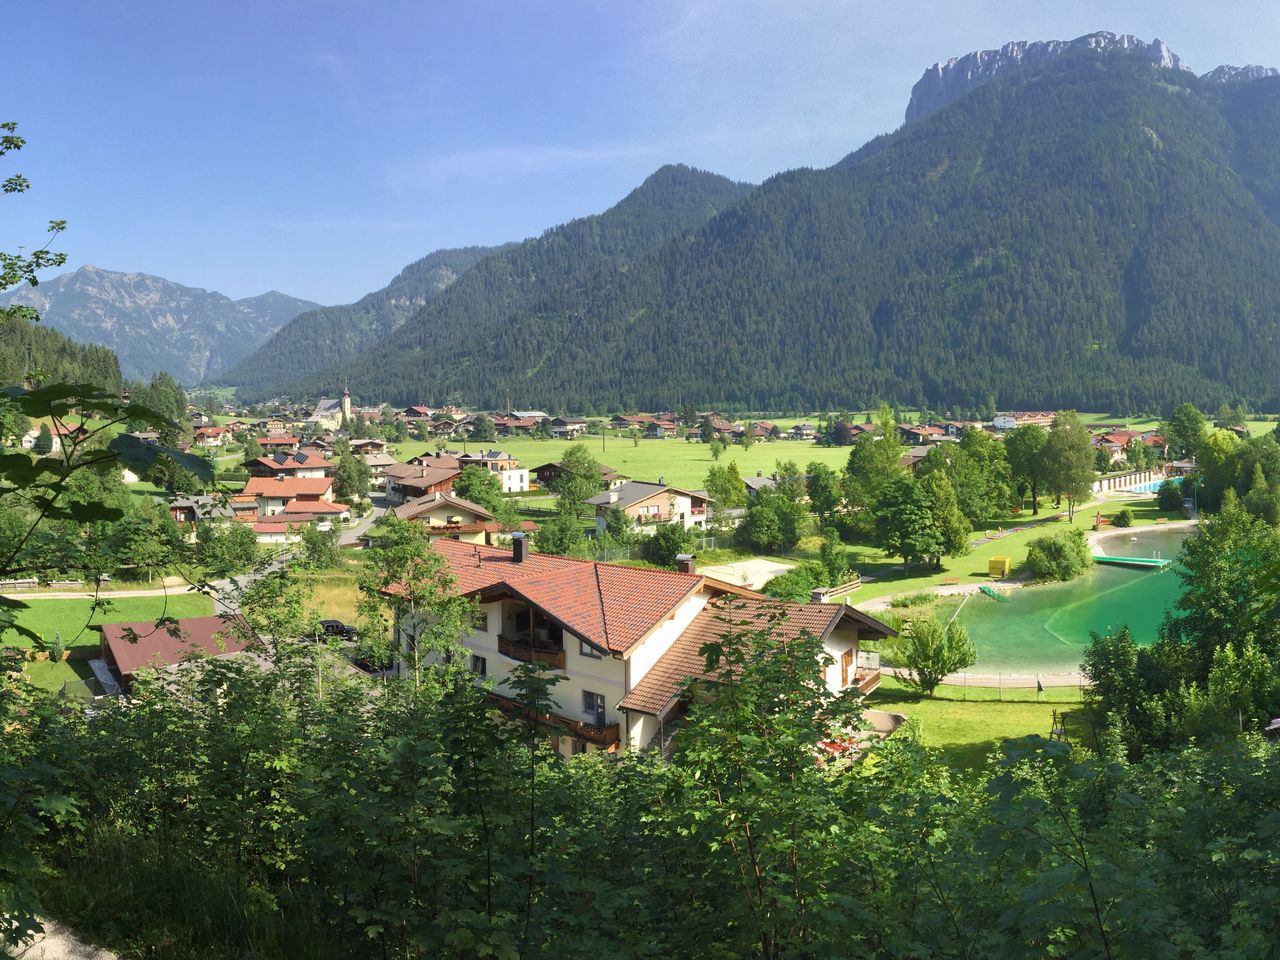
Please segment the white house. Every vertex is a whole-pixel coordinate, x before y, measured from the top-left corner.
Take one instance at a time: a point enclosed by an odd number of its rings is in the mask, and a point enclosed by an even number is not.
[[[705,529],[709,497],[703,491],[686,491],[663,484],[632,480],[611,488],[587,500],[587,504],[596,507],[597,531],[604,532],[611,509],[619,509],[630,519],[638,530],[651,534],[660,525],[673,522],[682,524],[686,529]]]
[[[700,647],[726,633],[725,618],[770,628],[783,635],[798,635],[802,630],[819,639],[833,660],[823,679],[833,692],[852,686],[868,693],[879,684],[878,658],[861,653],[860,641],[894,636],[893,629],[845,604],[785,603],[695,573],[691,558],[684,558],[678,571],[643,569],[529,552],[526,538],[516,534],[510,550],[446,540],[437,541],[433,548],[445,557],[459,594],[476,599],[481,616],[464,642],[476,676],[490,680],[500,702],[514,693],[508,682],[518,663],[539,662],[564,677],[552,690],[554,705],[547,721],[567,733],[552,737],[563,754],[662,745],[687,706],[680,688],[685,678],[708,677]],[[402,649],[412,649],[414,623],[398,620],[395,635]]]

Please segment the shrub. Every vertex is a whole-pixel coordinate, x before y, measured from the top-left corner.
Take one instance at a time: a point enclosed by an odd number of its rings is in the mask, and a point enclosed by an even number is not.
[[[1183,508],[1184,497],[1181,485],[1172,479],[1166,479],[1159,487],[1157,493],[1157,500],[1158,508],[1162,511],[1177,511]]]
[[[653,535],[642,540],[640,546],[642,558],[648,562],[663,567],[674,567],[677,555],[688,553],[692,542],[692,532],[678,522],[660,525]]]
[[[1036,538],[1030,542],[1026,562],[1028,568],[1036,579],[1059,581],[1071,580],[1085,573],[1093,562],[1083,533],[1075,528]]]
[[[907,608],[931,603],[935,598],[935,594],[928,592],[920,592],[896,597],[890,600],[889,605],[894,608]]]
[[[954,622],[944,627],[937,619],[930,617],[912,623],[897,653],[908,672],[902,679],[910,686],[930,696],[947,675],[969,668],[976,662],[976,651],[967,631],[961,624]]]
[[[811,561],[797,565],[792,569],[769,580],[762,589],[765,594],[780,600],[795,602],[808,602],[814,589],[829,586],[827,571],[823,564]]]
[[[1117,512],[1112,518],[1112,525],[1117,528],[1127,528],[1132,526],[1134,521],[1134,515],[1131,509],[1126,507]]]

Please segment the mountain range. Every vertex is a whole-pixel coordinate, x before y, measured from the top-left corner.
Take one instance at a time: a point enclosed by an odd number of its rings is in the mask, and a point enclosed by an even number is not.
[[[118,356],[125,378],[144,379],[164,370],[189,386],[218,375],[252,351],[296,315],[320,305],[273,291],[237,301],[219,293],[191,287],[142,273],[123,273],[86,265],[77,270],[41,282],[39,286],[15,288],[0,294],[0,306],[30,306],[40,314],[42,323],[80,342],[110,347]]]
[[[1224,400],[1280,404],[1280,76],[1268,68],[1223,66],[1199,78],[1161,42],[1099,33],[1067,43],[1017,44],[936,65],[917,83],[904,127],[873,140],[829,168],[789,170],[755,188],[684,167],[664,167],[612,209],[482,257],[454,282],[359,353],[297,378],[275,370],[269,393],[316,396],[345,381],[362,401],[438,402],[454,396],[481,406],[515,405],[584,411],[730,402],[752,409],[858,408],[880,397],[935,406],[1029,406],[1164,410],[1185,399],[1211,407]],[[253,357],[239,368],[246,397],[265,396]]]

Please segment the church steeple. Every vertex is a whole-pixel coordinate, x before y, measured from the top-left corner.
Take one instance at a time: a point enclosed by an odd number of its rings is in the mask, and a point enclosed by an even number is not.
[[[349,422],[352,417],[352,408],[349,389],[344,386],[341,403],[342,417]]]

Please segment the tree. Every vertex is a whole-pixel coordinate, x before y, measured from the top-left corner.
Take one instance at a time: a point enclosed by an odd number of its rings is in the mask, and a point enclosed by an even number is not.
[[[484,414],[477,415],[472,423],[470,434],[471,440],[482,441],[491,441],[496,439],[496,428],[492,419],[488,416]]]
[[[569,556],[582,556],[586,551],[586,543],[581,523],[571,504],[561,500],[554,518],[541,523],[535,535],[534,542],[539,552]]]
[[[371,470],[368,464],[360,457],[348,451],[340,457],[334,480],[334,492],[340,502],[354,504],[368,497],[371,478]]]
[[[772,490],[765,489],[758,492],[750,501],[746,513],[735,534],[737,540],[747,548],[763,552],[780,552],[792,549],[800,539],[804,515],[803,508]]]
[[[38,435],[33,442],[32,449],[32,453],[38,456],[49,456],[53,451],[53,436],[48,424],[43,422],[40,426]]]
[[[881,404],[877,425],[874,431],[861,434],[854,442],[846,467],[846,499],[857,507],[867,508],[882,499],[884,490],[905,473],[900,461],[906,449],[900,438],[892,409],[886,404]]]
[[[804,507],[807,489],[805,479],[795,461],[780,461],[775,464],[775,489],[779,495],[800,506]]]
[[[814,513],[825,522],[831,518],[841,504],[842,494],[839,475],[835,470],[825,464],[814,461],[806,467],[806,491],[810,505]]]
[[[976,650],[964,626],[954,620],[945,627],[933,616],[911,622],[899,650],[899,657],[907,672],[903,678],[908,685],[930,697],[948,675],[968,669],[976,663]]]
[[[245,441],[243,445],[244,460],[248,462],[255,460],[263,456],[263,450],[257,438],[250,436]]]
[[[203,523],[198,526],[199,558],[203,566],[216,576],[224,576],[242,572],[252,568],[257,558],[257,543],[253,529],[249,524],[231,522],[227,523]]]
[[[453,591],[454,579],[444,558],[432,549],[422,526],[389,515],[382,520],[383,534],[371,552],[370,564],[359,582],[360,598],[356,607],[360,613],[362,645],[367,646],[376,663],[397,656],[412,670],[415,691],[422,686],[424,672],[429,669],[446,669],[460,661],[461,644],[477,617],[474,601]],[[400,639],[399,649],[393,649],[393,624]]]
[[[1005,435],[1004,444],[1012,475],[1018,481],[1030,487],[1034,516],[1039,513],[1039,484],[1043,481],[1045,474],[1044,452],[1048,441],[1048,434],[1043,427],[1033,424],[1023,424]]]
[[[1172,453],[1177,459],[1189,459],[1196,456],[1199,447],[1205,436],[1208,424],[1206,418],[1194,404],[1184,403],[1176,408],[1170,418],[1162,427],[1162,434]]]
[[[1159,509],[1166,512],[1179,510],[1183,509],[1184,494],[1181,486],[1175,479],[1165,479],[1157,490],[1157,504]]]
[[[718,461],[726,450],[727,446],[723,439],[717,436],[713,436],[709,443],[709,449],[711,456],[714,461]]]
[[[641,554],[643,559],[650,563],[664,567],[674,567],[677,555],[689,553],[691,547],[693,534],[679,522],[659,524],[653,535],[645,538],[641,541]]]
[[[737,470],[736,461],[732,461],[726,467],[714,466],[710,468],[704,481],[704,487],[717,513],[742,507],[745,503],[747,498],[745,485]]]
[[[1029,541],[1026,566],[1037,580],[1068,581],[1081,575],[1089,569],[1093,561],[1083,534],[1079,529],[1068,529],[1037,537]]]
[[[958,507],[955,493],[946,474],[938,472],[926,476],[919,481],[920,493],[930,505],[933,524],[940,538],[940,549],[934,563],[940,568],[942,556],[958,557],[968,552],[972,529],[969,522]]]
[[[603,473],[600,465],[583,444],[575,443],[566,448],[559,463],[560,469],[551,487],[557,495],[559,503],[572,512],[574,517],[580,516],[586,501],[601,491]]]
[[[491,512],[495,511],[503,500],[500,479],[492,472],[476,464],[467,464],[454,482],[453,491],[456,495],[483,507]]]
[[[875,510],[875,533],[877,546],[892,556],[899,556],[908,565],[917,562],[941,556],[944,551],[943,533],[938,527],[931,502],[918,483],[909,475],[904,475],[885,486]]]
[[[1066,498],[1068,506],[1068,518],[1073,519],[1076,505],[1090,497],[1095,476],[1093,449],[1090,435],[1075,411],[1061,411],[1056,415],[1044,448],[1044,460],[1045,480],[1051,492],[1060,499]]]
[[[323,532],[316,524],[308,523],[301,530],[298,552],[294,563],[299,569],[318,570],[331,569],[339,565],[341,553],[339,546],[339,533],[335,528]]]

